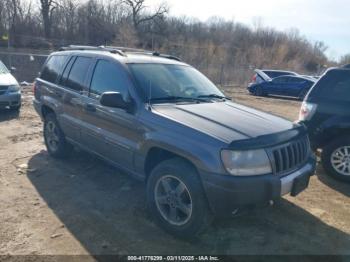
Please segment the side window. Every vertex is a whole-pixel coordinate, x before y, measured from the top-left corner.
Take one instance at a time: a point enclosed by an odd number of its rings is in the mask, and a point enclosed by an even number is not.
[[[82,91],[84,87],[86,77],[89,67],[91,63],[92,59],[87,57],[77,57],[71,69],[65,86],[66,86],[71,89],[78,91]]]
[[[67,59],[67,56],[59,55],[55,55],[50,57],[42,71],[40,77],[42,79],[52,83],[55,83],[59,74],[60,74]]]
[[[296,78],[290,77],[288,82],[291,83],[300,83],[305,82],[305,80],[300,78]]]
[[[280,77],[276,78],[272,81],[275,83],[280,84],[287,83],[289,78],[290,77]]]
[[[68,76],[70,72],[72,65],[74,62],[76,57],[71,57],[71,58],[65,68],[60,79],[59,80],[59,85],[65,86],[67,82]]]
[[[341,71],[333,71],[329,72],[328,79],[327,78],[328,81],[322,86],[321,93],[320,92],[321,97],[328,98],[334,100],[343,100],[350,101],[350,70],[348,73],[345,69]]]
[[[0,61],[0,74],[4,74],[9,73],[9,72],[5,65]]]
[[[99,60],[96,65],[90,87],[90,94],[93,96],[98,96],[105,92],[110,91],[118,92],[122,94],[125,99],[127,95],[128,86],[130,83],[127,75],[123,68],[118,66],[111,62],[104,60]]]

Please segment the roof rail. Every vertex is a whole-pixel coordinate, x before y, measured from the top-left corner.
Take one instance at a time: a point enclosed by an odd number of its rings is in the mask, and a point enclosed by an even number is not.
[[[159,52],[153,52],[152,55],[155,56],[156,56],[169,59],[179,61],[180,61],[182,60],[178,57],[172,55],[157,53]]]
[[[119,50],[125,52],[139,54],[149,55],[156,56],[160,57],[174,60],[179,61],[181,61],[182,60],[178,57],[171,55],[166,54],[162,54],[158,52],[143,49],[133,48],[121,47],[109,46],[105,46],[108,48],[118,49]]]
[[[182,60],[178,57],[166,54],[162,54],[157,52],[134,48],[121,47],[107,46],[95,46],[75,45],[68,45],[70,46],[60,48],[59,51],[66,51],[83,50],[102,51],[106,51],[126,57],[127,55],[126,53],[142,54],[144,55],[155,56],[178,61]]]
[[[60,48],[59,51],[66,51],[83,50],[101,51],[107,51],[112,53],[121,55],[122,56],[126,56],[125,53],[121,50],[115,48],[102,46],[93,46],[75,45],[68,45],[70,46]]]

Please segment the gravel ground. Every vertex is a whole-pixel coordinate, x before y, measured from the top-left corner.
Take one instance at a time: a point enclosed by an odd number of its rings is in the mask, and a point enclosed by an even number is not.
[[[350,185],[335,181],[324,174],[322,168],[318,166],[317,175],[311,178],[310,187],[296,198],[286,197],[277,202],[274,206],[252,210],[240,216],[224,220],[218,220],[203,234],[193,241],[188,242],[175,239],[162,231],[152,222],[145,207],[145,194],[144,185],[128,177],[128,175],[109,166],[92,156],[82,152],[75,152],[69,160],[61,161],[50,158],[45,149],[42,136],[42,124],[31,106],[32,95],[28,87],[24,92],[24,105],[19,115],[3,110],[0,114],[0,255],[56,255],[141,254],[145,255],[168,254],[299,254],[350,254]],[[297,119],[300,101],[277,98],[259,98],[247,95],[245,89],[235,88],[227,93],[237,102],[252,106],[293,120]]]

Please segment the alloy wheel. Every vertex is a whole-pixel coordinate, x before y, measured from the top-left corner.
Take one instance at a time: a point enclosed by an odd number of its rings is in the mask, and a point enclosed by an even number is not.
[[[331,162],[332,166],[335,170],[337,172],[342,175],[349,176],[350,176],[350,146],[344,146],[337,149],[332,153],[331,158]]]
[[[170,175],[166,175],[161,177],[157,182],[155,187],[154,196],[156,205],[160,213],[165,220],[172,225],[181,226],[187,223],[190,219],[192,215],[192,211],[193,207],[191,196],[189,191],[185,184],[178,178]]]
[[[52,121],[48,121],[46,125],[45,132],[45,136],[47,143],[47,144],[50,148],[50,150],[54,151],[54,152],[58,150],[59,141],[59,137],[57,128],[56,124]]]

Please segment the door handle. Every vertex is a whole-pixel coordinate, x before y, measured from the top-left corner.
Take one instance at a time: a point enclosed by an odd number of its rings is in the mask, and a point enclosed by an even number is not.
[[[91,112],[95,112],[96,110],[96,108],[93,104],[89,103],[84,105],[85,110]]]

